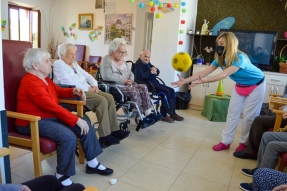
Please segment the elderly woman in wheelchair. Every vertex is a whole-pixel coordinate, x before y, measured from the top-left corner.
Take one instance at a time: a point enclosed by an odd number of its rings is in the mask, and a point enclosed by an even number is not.
[[[91,174],[109,175],[113,173],[113,170],[105,167],[98,162],[96,157],[103,152],[96,136],[93,128],[88,119],[83,119],[73,114],[62,107],[58,103],[60,98],[74,98],[79,95],[85,102],[86,96],[83,90],[78,88],[67,88],[63,89],[56,86],[48,76],[52,71],[50,59],[50,54],[46,51],[39,48],[28,49],[23,60],[23,66],[27,72],[21,81],[18,91],[17,102],[17,111],[26,114],[40,116],[41,118],[38,125],[39,127],[39,136],[53,140],[57,145],[57,167],[55,176],[58,178],[63,186],[68,186],[74,183],[69,177],[75,175],[75,151],[79,137],[87,162],[86,169],[86,173]],[[19,133],[26,135],[30,135],[30,125],[28,121],[17,119],[16,122],[16,127]]]
[[[101,76],[103,80],[115,82],[122,93],[130,98],[134,102],[138,105],[140,112],[138,115],[141,115],[144,123],[152,124],[157,121],[161,119],[162,116],[160,114],[152,113],[150,108],[152,107],[152,103],[150,99],[148,90],[145,84],[134,84],[134,75],[131,71],[127,64],[123,59],[126,54],[126,44],[125,40],[120,38],[115,38],[111,43],[109,47],[109,54],[104,57],[101,62],[100,73],[101,71]]]
[[[103,148],[116,144],[120,143],[119,141],[125,138],[129,135],[129,131],[120,130],[116,114],[116,109],[113,96],[110,94],[100,91],[98,87],[98,82],[88,73],[79,66],[76,61],[76,54],[77,48],[75,45],[68,43],[64,43],[58,46],[58,55],[60,59],[54,62],[53,66],[54,82],[57,84],[66,84],[73,85],[84,90],[86,95],[86,106],[90,111],[94,111],[96,113],[99,124],[98,132],[100,137],[99,140],[100,143]]]

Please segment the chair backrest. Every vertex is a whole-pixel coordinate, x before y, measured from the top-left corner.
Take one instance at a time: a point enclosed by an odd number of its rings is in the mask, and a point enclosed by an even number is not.
[[[77,48],[76,57],[76,61],[84,61],[85,59],[86,45],[79,45],[75,44],[75,45]]]
[[[98,65],[101,61],[102,57],[100,56],[91,56],[90,54],[88,61],[89,62],[98,63]]]
[[[29,42],[16,41],[6,40],[2,40],[3,58],[3,66],[4,86],[5,106],[6,110],[11,111],[16,111],[17,103],[17,98],[18,88],[20,84],[20,82],[22,78],[25,74],[26,72],[23,66],[22,61],[24,56],[24,52],[29,48],[32,48],[32,44]],[[14,123],[15,123],[15,119],[9,118],[7,120],[8,129],[9,133],[11,131],[16,131]]]

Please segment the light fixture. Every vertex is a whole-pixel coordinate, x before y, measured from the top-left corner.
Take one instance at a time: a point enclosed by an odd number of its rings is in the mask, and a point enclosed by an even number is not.
[[[104,9],[104,13],[105,11],[105,6],[107,6],[107,3],[106,5],[105,0],[96,0],[95,4],[95,8],[98,9]]]

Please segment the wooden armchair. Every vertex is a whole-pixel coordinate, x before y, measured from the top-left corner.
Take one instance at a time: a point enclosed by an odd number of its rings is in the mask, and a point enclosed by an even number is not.
[[[50,139],[39,137],[38,121],[42,119],[38,116],[23,114],[16,112],[17,100],[17,94],[19,85],[22,78],[26,72],[22,65],[23,56],[23,52],[27,49],[32,47],[31,43],[18,41],[2,40],[3,50],[3,63],[4,85],[5,105],[7,112],[8,139],[9,145],[10,145],[26,149],[32,150],[33,154],[34,169],[35,177],[38,177],[42,175],[41,161],[47,158],[53,154],[56,150],[56,143]],[[21,135],[23,134],[18,133],[15,127],[15,118],[21,119],[25,120],[30,121],[31,132],[31,136]],[[84,103],[80,101],[70,100],[60,100],[60,101],[71,104],[77,104],[77,112],[79,116],[83,116],[83,107]],[[84,163],[84,156],[80,143],[79,146],[80,154],[79,159],[80,163]]]
[[[269,108],[272,109],[273,112],[276,113],[276,119],[275,124],[273,130],[273,132],[275,132],[280,128],[283,117],[283,114],[287,112],[278,109],[280,108],[278,107],[287,105],[287,98],[282,98],[282,95],[275,94],[271,94],[269,105]],[[279,171],[284,172],[285,165],[286,167],[287,165],[287,151],[286,153],[282,153],[280,156],[280,159],[279,163],[278,168]]]
[[[87,68],[86,64],[87,66],[87,64],[85,60],[86,46],[87,45],[79,45],[75,44],[75,45],[77,48],[76,56],[76,60],[80,67],[85,68]]]
[[[87,71],[90,72],[88,73],[92,75],[92,74],[97,72],[99,68],[101,61],[102,57],[101,59],[101,56],[89,56],[89,58],[87,64]]]

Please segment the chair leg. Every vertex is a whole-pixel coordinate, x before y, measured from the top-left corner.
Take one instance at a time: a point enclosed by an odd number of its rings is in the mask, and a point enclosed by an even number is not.
[[[278,167],[278,171],[283,172],[284,172],[284,169],[285,167],[282,161],[281,162],[281,158],[280,158]]]
[[[33,158],[34,168],[35,177],[38,177],[42,175],[41,159],[40,154],[40,144],[38,126],[38,122],[32,121],[34,122],[30,122],[31,131],[32,145]]]
[[[79,155],[79,162],[80,164],[84,164],[84,158],[85,158],[82,146],[79,140],[78,141]]]

